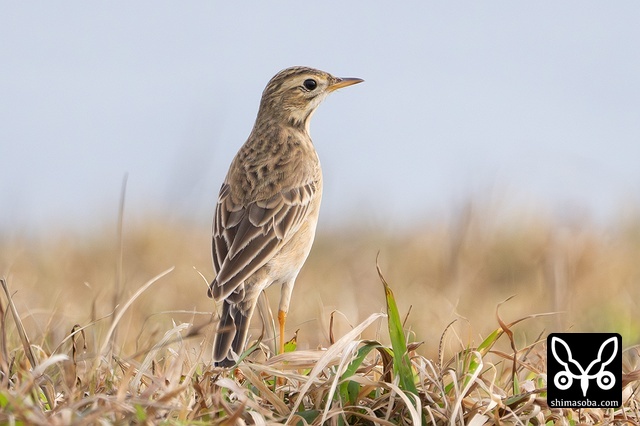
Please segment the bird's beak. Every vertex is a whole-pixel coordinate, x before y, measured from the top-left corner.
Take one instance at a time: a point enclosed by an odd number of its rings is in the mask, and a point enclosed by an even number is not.
[[[328,87],[328,92],[332,92],[338,89],[356,84],[360,83],[364,81],[363,79],[355,78],[338,78],[337,81]]]

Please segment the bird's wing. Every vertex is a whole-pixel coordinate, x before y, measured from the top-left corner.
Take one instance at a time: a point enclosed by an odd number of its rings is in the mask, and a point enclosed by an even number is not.
[[[244,281],[273,257],[284,243],[300,226],[306,217],[317,187],[314,181],[301,186],[282,190],[268,199],[252,202],[246,205],[235,203],[230,195],[231,189],[228,183],[224,183],[221,189],[217,205],[213,227],[213,263],[217,275],[209,289],[209,295],[218,300],[226,298],[238,288]]]

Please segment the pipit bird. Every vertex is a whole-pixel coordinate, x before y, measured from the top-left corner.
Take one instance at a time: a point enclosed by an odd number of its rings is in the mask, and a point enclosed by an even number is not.
[[[208,295],[218,301],[223,300],[221,317],[217,328],[214,345],[214,360],[217,366],[232,366],[235,362],[230,351],[241,354],[244,349],[251,318],[261,292],[274,283],[282,285],[278,314],[279,326],[279,352],[284,351],[284,327],[295,280],[310,251],[314,238],[322,192],[322,176],[320,163],[309,134],[309,122],[314,111],[326,96],[337,89],[364,81],[356,78],[337,78],[323,71],[305,67],[293,67],[281,71],[270,80],[263,93],[253,130],[233,160],[219,193],[213,225],[213,262],[216,276],[209,288]]]

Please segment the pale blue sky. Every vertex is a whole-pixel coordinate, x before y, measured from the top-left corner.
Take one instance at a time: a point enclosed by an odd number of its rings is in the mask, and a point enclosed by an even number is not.
[[[58,226],[93,227],[115,219],[122,176],[128,171],[127,213],[134,216],[160,210],[201,223],[210,223],[217,193],[231,159],[250,132],[264,85],[278,70],[296,64],[320,68],[338,76],[363,78],[366,82],[331,95],[315,115],[310,129],[324,168],[325,184],[321,227],[360,212],[375,221],[401,222],[451,211],[470,195],[483,199],[497,197],[559,215],[571,215],[573,210],[610,220],[625,206],[639,205],[640,190],[640,1],[601,2],[581,1],[340,2],[216,2],[212,1],[0,2],[0,229],[44,229]]]

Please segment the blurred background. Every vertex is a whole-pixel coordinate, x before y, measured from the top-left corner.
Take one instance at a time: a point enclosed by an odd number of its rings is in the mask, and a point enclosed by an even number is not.
[[[300,327],[302,346],[327,345],[328,316],[335,308],[344,314],[335,324],[342,331],[385,306],[375,267],[376,255],[405,312],[413,305],[408,322],[431,352],[448,322],[458,319],[460,339],[467,342],[496,328],[495,307],[509,296],[517,295],[500,309],[509,321],[537,312],[563,311],[523,329],[534,338],[542,331],[618,331],[629,345],[640,340],[637,319],[639,294],[640,108],[640,3],[629,1],[610,3],[584,1],[519,3],[435,2],[328,2],[310,4],[288,1],[273,3],[116,1],[102,4],[72,2],[0,4],[0,256],[0,274],[8,277],[19,307],[33,313],[35,329],[45,324],[66,324],[109,313],[122,248],[122,290],[131,292],[172,264],[177,269],[152,288],[130,318],[136,331],[140,321],[165,310],[211,310],[214,303],[205,297],[205,282],[198,273],[211,280],[210,227],[217,193],[232,158],[250,132],[264,85],[278,70],[293,65],[309,65],[340,76],[364,78],[365,83],[330,96],[315,115],[310,129],[324,168],[325,186],[317,243],[297,283],[289,325],[291,333]],[[123,176],[127,175],[123,244],[119,245],[116,227]],[[270,303],[277,304],[277,289],[271,289]],[[153,317],[169,320],[178,314]]]

